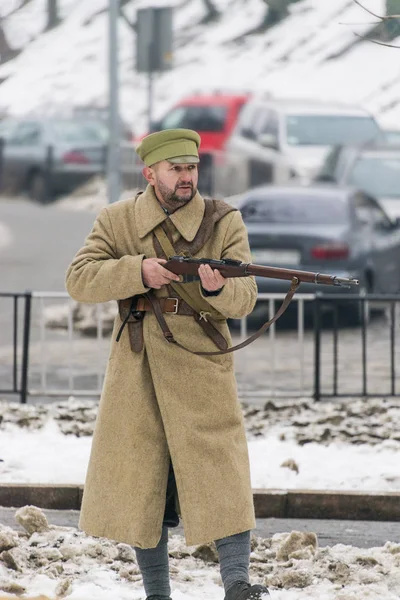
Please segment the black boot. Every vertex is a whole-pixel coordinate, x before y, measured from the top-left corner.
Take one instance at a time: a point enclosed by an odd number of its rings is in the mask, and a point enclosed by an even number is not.
[[[265,586],[259,585],[252,585],[249,583],[242,581],[237,581],[229,588],[225,596],[225,600],[261,600],[264,595],[270,597],[268,590]]]
[[[172,600],[171,598],[164,596],[156,595],[152,595],[148,597],[147,596],[146,600]]]

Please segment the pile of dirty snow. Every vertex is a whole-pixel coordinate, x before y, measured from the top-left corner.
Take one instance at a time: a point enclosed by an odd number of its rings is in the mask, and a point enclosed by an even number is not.
[[[17,510],[15,517],[19,527],[14,529],[0,525],[0,592],[7,596],[44,594],[50,597],[90,600],[107,600],[114,598],[129,600],[143,598],[142,580],[133,549],[127,544],[114,542],[103,538],[93,538],[73,528],[51,526],[42,511],[35,506],[26,506]],[[273,600],[398,600],[400,593],[400,543],[388,542],[381,548],[361,549],[340,544],[332,547],[319,547],[317,536],[311,532],[290,531],[265,539],[253,536],[250,571],[252,582],[268,585]],[[170,567],[173,600],[198,600],[206,598],[222,599],[224,595],[217,562],[217,555],[214,543],[195,547],[187,547],[182,536],[172,535],[169,541]]]

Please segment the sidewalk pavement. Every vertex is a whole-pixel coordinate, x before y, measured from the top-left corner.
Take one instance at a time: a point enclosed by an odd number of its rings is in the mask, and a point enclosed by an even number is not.
[[[277,533],[282,533],[294,531],[309,532],[316,533],[320,547],[333,546],[337,544],[342,544],[360,548],[382,547],[386,542],[398,542],[400,538],[400,522],[383,522],[342,520],[304,519],[289,519],[266,518],[256,520],[256,528],[253,533],[262,538],[268,538]],[[43,509],[48,521],[51,526],[71,527],[78,528],[79,511],[71,510],[59,510]],[[21,526],[16,522],[15,517],[16,508],[0,508],[0,524],[11,527],[15,530],[22,530]],[[180,524],[177,528],[170,530],[170,535],[183,535],[183,528]]]
[[[256,518],[325,519],[375,521],[384,521],[393,522],[400,521],[400,492],[367,492],[324,490],[266,490],[254,489],[253,494]],[[19,507],[27,505],[34,505],[44,509],[67,510],[80,511],[83,490],[83,486],[73,485],[33,484],[0,484],[0,507]]]

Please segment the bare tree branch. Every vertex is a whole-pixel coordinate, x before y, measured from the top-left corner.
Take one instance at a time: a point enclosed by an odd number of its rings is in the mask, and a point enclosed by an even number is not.
[[[394,19],[400,19],[400,15],[391,15],[381,16],[373,12],[369,9],[364,6],[359,0],[353,0],[355,4],[359,6],[364,10],[376,18],[383,22],[384,21]]]
[[[362,25],[376,25],[380,24],[379,22],[375,21],[373,22],[365,22],[359,23],[361,22],[356,23],[348,22],[339,22],[340,25],[348,25],[352,26],[357,25],[357,26]]]
[[[377,41],[378,40],[368,39],[368,41],[375,44],[392,48],[400,48],[400,46],[396,45],[389,44]],[[355,36],[359,38],[364,41],[365,41],[365,37],[354,32],[353,32]]]
[[[356,4],[371,15],[380,20],[384,20],[384,17],[380,16],[364,6],[359,0],[353,0],[355,4]]]
[[[119,10],[120,15],[129,27],[130,27],[135,33],[137,29],[136,23],[132,23],[129,19],[121,6],[120,5]]]
[[[200,24],[206,24],[216,20],[220,17],[220,13],[219,12],[215,6],[212,0],[203,0],[203,4],[206,10],[206,14],[200,22]]]
[[[398,22],[400,18],[400,15],[387,15],[383,16],[378,14],[374,12],[368,8],[359,0],[353,0],[354,3],[361,8],[366,12],[376,18],[379,22],[371,23],[370,24],[376,25],[375,30],[368,32],[374,36],[382,37],[382,33],[381,34],[380,28],[381,24],[383,27],[382,32],[386,31],[386,36],[383,36],[383,40],[387,36],[389,41],[398,37],[394,32],[390,32],[388,27],[389,23]],[[353,32],[355,36],[359,38],[364,41],[367,40],[377,45],[393,48],[400,48],[400,46],[388,43],[384,41],[379,41],[367,35],[360,35],[354,32]]]

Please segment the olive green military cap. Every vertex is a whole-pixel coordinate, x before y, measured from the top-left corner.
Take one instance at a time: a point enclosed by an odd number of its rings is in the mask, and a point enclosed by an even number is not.
[[[175,163],[199,163],[199,158],[198,149],[200,145],[201,139],[198,133],[192,130],[182,128],[178,129],[169,129],[153,133],[143,138],[143,139],[135,150],[146,166],[151,166],[156,163],[165,160]]]

